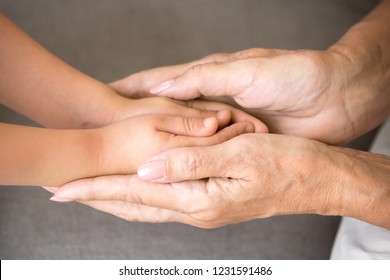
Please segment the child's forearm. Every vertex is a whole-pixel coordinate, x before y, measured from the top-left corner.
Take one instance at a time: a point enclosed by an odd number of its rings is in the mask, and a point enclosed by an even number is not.
[[[85,130],[62,130],[28,127],[4,124],[0,124],[0,185],[46,185],[55,186],[80,178],[90,177],[98,175],[99,169],[99,158],[101,150],[99,130],[95,129]]]
[[[74,128],[102,126],[110,122],[117,109],[117,106],[123,99],[106,86],[71,67],[53,55],[37,43],[4,16],[0,12],[0,103],[17,111],[45,126],[55,128]]]

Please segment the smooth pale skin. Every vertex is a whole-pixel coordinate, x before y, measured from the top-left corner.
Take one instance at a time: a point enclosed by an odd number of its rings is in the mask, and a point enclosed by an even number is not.
[[[184,65],[165,67],[139,73],[111,84],[124,96],[140,96],[149,92],[179,99],[187,99],[201,96],[230,96],[244,107],[249,107],[259,116],[265,118],[272,131],[288,135],[260,134],[245,134],[211,147],[174,149],[152,157],[139,171],[145,182],[136,176],[110,176],[78,181],[67,184],[55,193],[54,199],[77,200],[103,211],[119,216],[130,221],[165,222],[173,221],[208,228],[276,215],[308,213],[349,216],[390,229],[390,157],[326,145],[316,140],[334,144],[346,142],[379,124],[389,115],[390,109],[390,16],[390,1],[383,2],[366,17],[353,27],[335,44],[325,51],[295,51],[254,49],[233,54],[218,54]]]
[[[114,90],[69,66],[50,53],[23,32],[2,14],[0,16],[0,102],[49,128],[37,128],[0,124],[0,185],[59,185],[81,178],[112,174],[134,174],[141,163],[154,154],[173,147],[212,145],[246,132],[266,132],[267,128],[258,119],[228,105],[215,102],[195,101],[186,102],[174,101],[161,97],[132,100],[119,95]],[[199,139],[184,136],[199,136]],[[216,134],[217,129],[225,129]],[[232,127],[225,127],[232,123]],[[205,119],[207,127],[203,124]]]

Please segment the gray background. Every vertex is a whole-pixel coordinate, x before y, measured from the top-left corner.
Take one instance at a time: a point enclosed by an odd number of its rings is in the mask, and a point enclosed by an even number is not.
[[[34,38],[59,57],[80,70],[104,82],[116,80],[136,71],[158,66],[186,62],[214,52],[229,52],[255,47],[294,49],[304,48],[325,49],[334,42],[353,24],[359,20],[375,5],[376,1],[336,0],[261,1],[249,0],[152,0],[145,1],[127,0],[69,1],[49,0],[21,1],[2,0],[0,4],[0,9]],[[178,224],[152,224],[130,223],[75,203],[61,204],[48,201],[50,194],[36,187],[0,187],[0,259],[225,259],[328,259],[340,218],[309,215],[278,217],[248,222],[212,230],[204,230]],[[30,121],[0,105],[0,121],[35,125]],[[349,146],[367,150],[375,131],[352,142]]]

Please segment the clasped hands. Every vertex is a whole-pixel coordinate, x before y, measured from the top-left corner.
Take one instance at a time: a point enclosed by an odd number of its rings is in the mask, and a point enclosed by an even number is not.
[[[312,213],[327,215],[346,215],[353,216],[379,224],[384,222],[361,214],[357,215],[347,204],[352,203],[358,205],[365,202],[364,190],[350,188],[351,176],[340,179],[340,173],[354,161],[355,169],[365,168],[361,160],[355,160],[355,152],[327,145],[344,143],[371,128],[375,125],[361,121],[362,113],[349,106],[347,101],[348,95],[357,90],[353,81],[357,74],[346,71],[349,59],[337,49],[325,51],[293,51],[262,49],[252,49],[230,54],[215,54],[187,64],[158,68],[138,73],[108,85],[123,96],[134,98],[158,95],[187,101],[187,103],[158,98],[140,99],[136,102],[150,102],[144,106],[152,110],[108,127],[111,136],[103,142],[109,146],[100,164],[107,166],[122,166],[117,174],[83,179],[68,183],[59,188],[45,187],[54,193],[53,201],[76,201],[131,221],[154,222],[178,222],[204,228],[212,228],[253,219],[285,214]],[[257,117],[267,125],[237,109],[209,101],[193,100],[200,97],[204,99],[227,102]],[[130,137],[138,144],[128,147],[125,140]],[[123,109],[115,118],[120,119],[127,115]],[[370,81],[370,77],[360,77],[361,81]],[[367,180],[355,174],[357,180]],[[370,90],[370,85],[362,89]],[[184,108],[186,104],[193,108]],[[267,126],[272,134],[267,133]]]

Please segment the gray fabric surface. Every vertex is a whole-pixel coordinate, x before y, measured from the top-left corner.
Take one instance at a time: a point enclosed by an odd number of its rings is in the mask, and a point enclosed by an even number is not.
[[[131,1],[127,0],[97,1],[21,0],[17,1],[3,0],[0,4],[0,9],[34,38],[55,54],[77,68],[106,83],[143,69],[192,60],[211,53],[232,51],[255,47],[263,47],[293,49],[303,48],[324,49],[337,40],[350,26],[361,18],[372,8],[376,1],[318,0],[281,1],[229,0]],[[309,215],[278,217],[232,225],[212,230],[204,230],[177,224],[152,224],[130,223],[75,203],[59,204],[48,201],[50,194],[36,187],[0,187],[0,258],[5,259],[235,259],[328,259],[339,221],[338,217],[322,217]],[[16,123],[33,124],[4,107],[0,107],[0,121]],[[372,134],[354,142],[353,147],[367,149]]]

